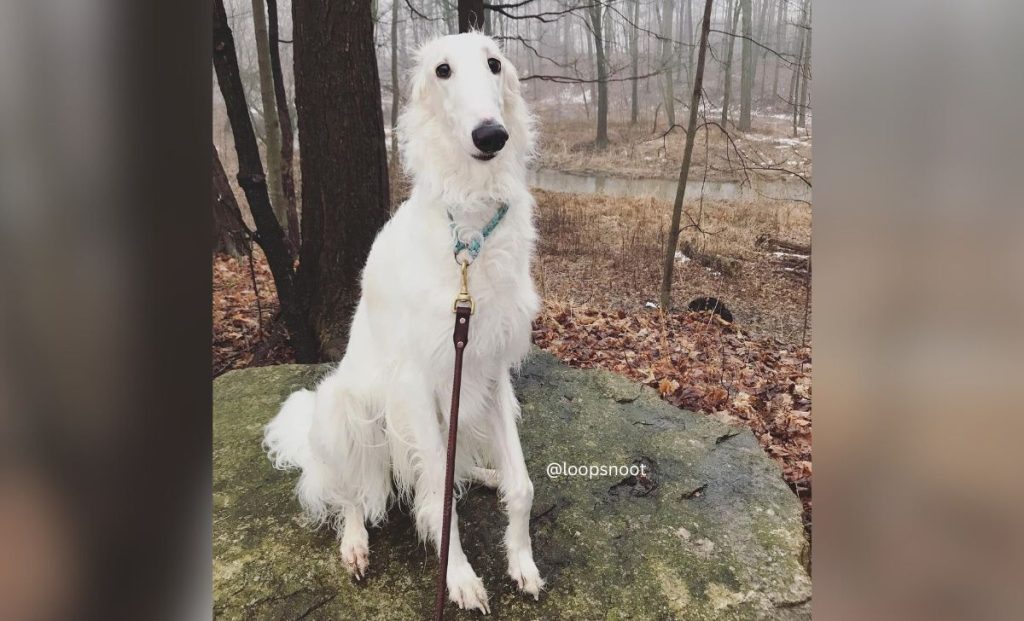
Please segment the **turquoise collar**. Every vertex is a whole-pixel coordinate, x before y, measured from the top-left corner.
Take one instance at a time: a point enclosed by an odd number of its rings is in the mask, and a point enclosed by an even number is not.
[[[449,210],[448,215],[450,228],[455,238],[454,245],[454,254],[457,261],[459,261],[459,254],[466,250],[469,257],[469,262],[475,260],[481,251],[483,242],[490,236],[503,219],[509,208],[508,204],[503,202],[499,207],[497,211],[490,221],[485,225],[481,231],[481,235],[471,240],[468,244],[459,239],[455,234],[456,225],[453,217]]]

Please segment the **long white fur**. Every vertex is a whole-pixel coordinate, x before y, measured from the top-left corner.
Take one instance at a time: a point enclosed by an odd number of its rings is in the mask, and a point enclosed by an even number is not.
[[[540,306],[529,272],[536,236],[533,218],[534,203],[526,184],[526,165],[533,152],[534,122],[521,95],[517,72],[492,39],[476,32],[439,38],[419,49],[408,102],[398,125],[404,168],[414,181],[410,197],[376,236],[362,276],[362,295],[353,319],[347,350],[339,366],[312,391],[300,391],[290,396],[265,432],[265,444],[276,467],[302,469],[296,493],[312,523],[331,523],[340,533],[342,562],[357,579],[364,575],[368,561],[366,524],[380,524],[393,497],[392,479],[399,494],[411,502],[419,536],[436,547],[440,539],[445,450],[454,359],[452,302],[459,288],[459,268],[452,255],[453,240],[447,213],[454,215],[458,237],[469,242],[505,201],[510,209],[469,269],[470,291],[476,302],[463,369],[456,479],[460,486],[475,476],[495,479],[510,521],[504,538],[509,572],[521,590],[537,598],[544,583],[534,563],[528,527],[533,494],[516,427],[521,412],[512,388],[511,373],[529,352],[532,321]],[[454,509],[447,579],[449,598],[461,607],[489,612],[486,590],[463,553]],[[486,119],[505,125],[510,136],[506,145],[492,161],[478,161],[470,132]],[[445,81],[435,75],[436,66],[447,62],[453,74]],[[488,69],[488,58],[498,58],[503,68],[496,76]]]

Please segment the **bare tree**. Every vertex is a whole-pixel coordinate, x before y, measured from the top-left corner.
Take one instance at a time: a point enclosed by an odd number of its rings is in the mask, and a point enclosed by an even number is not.
[[[805,40],[803,46],[803,52],[800,65],[801,79],[802,80],[800,92],[799,105],[798,126],[802,128],[806,127],[806,113],[809,102],[809,84],[811,76],[811,49],[812,31],[810,23],[811,13],[811,8],[809,0],[805,1],[805,24],[803,29]]]
[[[212,146],[212,153],[214,241],[213,251],[217,253],[225,253],[235,257],[240,257],[249,252],[248,242],[249,232],[242,219],[238,204],[215,146]]]
[[[227,21],[223,0],[215,0],[213,7],[213,60],[218,82],[231,126],[239,168],[237,180],[245,195],[257,229],[256,240],[264,251],[275,282],[283,318],[298,362],[314,362],[317,356],[314,337],[297,287],[293,256],[289,249],[285,234],[271,207],[262,161],[246,102],[244,88],[240,77],[233,35]]]
[[[267,179],[271,204],[276,217],[283,228],[287,229],[288,223],[287,206],[283,194],[281,168],[281,133],[271,65],[269,38],[264,0],[252,0],[252,6],[259,73],[259,82],[263,113],[267,166]]]
[[[270,57],[281,137],[281,169],[282,192],[286,202],[287,216],[287,232],[294,251],[297,252],[300,245],[300,225],[297,207],[294,171],[294,134],[290,110],[280,58],[280,39],[277,0],[267,0],[268,20],[268,29]]]
[[[672,44],[673,0],[663,0],[661,16],[661,70],[663,74],[662,84],[663,96],[663,103],[666,111],[668,127],[675,125],[674,89],[671,70],[669,68],[672,63]]]
[[[359,298],[359,276],[376,233],[389,217],[389,192],[384,127],[370,3],[359,0],[293,0],[293,13],[296,99],[302,155],[302,243],[299,282],[322,356],[339,359],[347,343],[349,324]]]
[[[391,15],[391,71],[392,105],[390,118],[391,128],[391,136],[390,145],[392,165],[397,166],[398,161],[397,146],[397,133],[396,129],[399,115],[400,93],[398,78],[398,42],[399,0],[392,0]]]
[[[671,222],[666,245],[660,296],[661,309],[665,312],[669,312],[671,307],[671,290],[676,249],[678,244],[682,211],[697,126],[697,116],[703,84],[703,79],[712,5],[713,0],[706,0],[702,21],[697,65],[691,98],[683,158],[678,181]]]
[[[741,90],[740,111],[738,127],[742,131],[749,131],[751,126],[752,89],[754,78],[754,53],[752,45],[752,5],[751,0],[740,0],[742,18],[741,67]]]
[[[597,149],[605,149],[609,143],[607,127],[608,107],[608,71],[604,41],[602,13],[604,6],[596,2],[589,6],[590,25],[593,36],[596,58],[597,80],[597,131],[594,144]]]
[[[477,30],[483,30],[485,21],[484,16],[484,4],[483,0],[458,0],[458,32],[462,33],[468,32],[472,29]]]
[[[680,39],[682,45],[685,49],[686,59],[686,72],[687,86],[691,86],[693,78],[693,27],[692,4],[692,0],[680,0],[684,3],[680,18],[683,35]]]
[[[729,11],[727,11],[727,20],[729,17],[729,13],[732,13],[731,24],[728,34],[725,35],[726,43],[728,47],[724,69],[724,89],[721,120],[721,124],[723,128],[728,127],[728,123],[731,93],[732,87],[732,69],[735,45],[735,34],[740,13],[740,5],[736,3],[735,10],[733,10],[733,0],[730,0]]]
[[[783,49],[783,43],[786,31],[785,8],[787,4],[785,0],[778,0],[775,29],[775,37],[773,43],[774,48],[778,50]],[[778,80],[781,63],[776,59],[773,72],[772,103],[778,101]]]
[[[631,61],[632,78],[631,109],[631,124],[635,125],[638,121],[639,111],[638,91],[639,59],[639,38],[640,0],[633,0],[632,24],[629,31],[629,46]]]
[[[755,64],[760,61],[762,66],[760,76],[760,82],[758,103],[762,102],[764,97],[765,81],[765,77],[767,73],[767,50],[763,43],[767,41],[768,19],[768,12],[769,0],[761,0],[759,16],[757,26],[757,34],[756,39],[762,44],[756,51]]]
[[[800,124],[800,115],[801,103],[800,99],[802,95],[801,84],[806,84],[804,68],[804,61],[809,28],[803,23],[799,29],[796,58],[798,63],[793,66],[789,97],[792,108],[792,127],[793,137],[797,136],[798,128]],[[809,0],[804,0],[801,11],[804,20],[806,20],[809,8]]]

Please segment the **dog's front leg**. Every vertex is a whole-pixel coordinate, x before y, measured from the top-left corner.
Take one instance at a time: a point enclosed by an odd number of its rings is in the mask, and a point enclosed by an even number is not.
[[[518,433],[517,422],[520,415],[520,407],[514,393],[510,373],[506,372],[498,386],[498,416],[494,419],[494,457],[499,473],[499,490],[505,506],[509,521],[505,537],[505,542],[508,558],[508,574],[517,584],[520,590],[539,599],[539,593],[545,584],[533,559],[531,539],[529,532],[529,521],[533,498],[533,485],[529,477]]]
[[[403,436],[411,452],[398,459],[406,460],[413,473],[414,513],[418,533],[422,540],[431,542],[437,551],[440,547],[443,512],[443,492],[445,479],[446,431],[438,426],[430,390],[422,380],[410,374],[396,385],[401,386],[389,399],[389,417],[400,421],[409,432]],[[449,599],[463,609],[476,609],[485,614],[489,613],[488,595],[482,581],[469,563],[461,545],[457,514],[453,498],[446,579]]]

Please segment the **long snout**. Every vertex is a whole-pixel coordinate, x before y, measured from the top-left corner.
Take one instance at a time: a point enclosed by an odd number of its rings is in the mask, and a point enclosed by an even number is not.
[[[478,155],[474,155],[477,159],[486,160],[492,159],[504,146],[509,138],[509,134],[504,126],[492,120],[488,120],[477,126],[471,133],[472,140],[474,145],[481,153]]]

